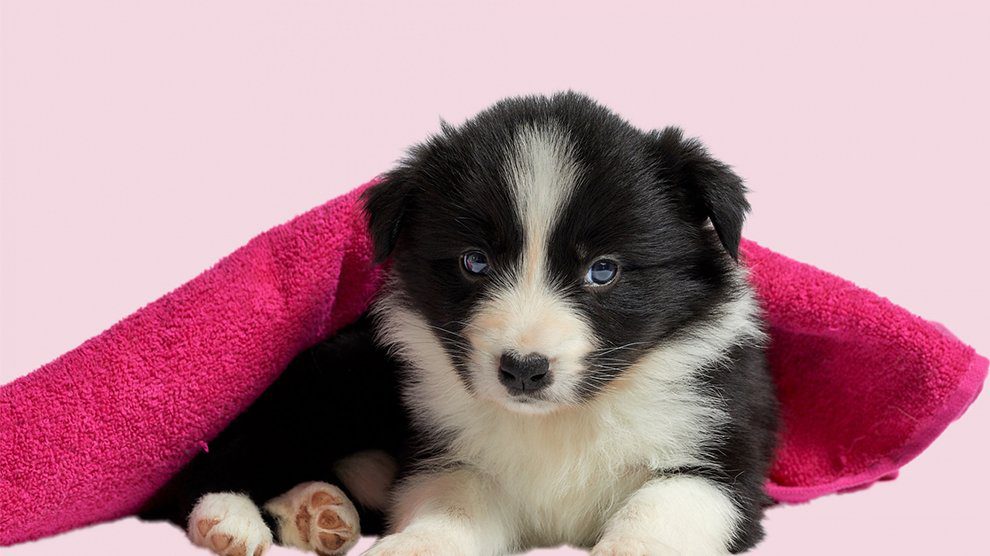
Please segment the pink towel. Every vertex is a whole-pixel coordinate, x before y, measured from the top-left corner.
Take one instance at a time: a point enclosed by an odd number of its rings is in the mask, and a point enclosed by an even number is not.
[[[8,545],[131,514],[271,382],[295,354],[359,316],[381,284],[381,273],[370,265],[371,249],[358,199],[361,188],[258,236],[206,272],[33,373],[0,388],[0,545]],[[895,475],[898,468],[918,454],[975,399],[986,374],[987,361],[943,329],[845,281],[746,241],[742,251],[771,322],[771,362],[783,403],[784,429],[767,491],[779,501],[798,502],[833,492],[856,489]]]

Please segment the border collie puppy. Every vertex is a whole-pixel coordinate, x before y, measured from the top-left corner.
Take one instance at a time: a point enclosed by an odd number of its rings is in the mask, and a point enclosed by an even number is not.
[[[746,551],[762,538],[763,487],[776,436],[776,401],[764,358],[762,315],[737,258],[742,223],[748,207],[740,178],[677,129],[644,133],[582,95],[565,94],[504,100],[456,128],[446,125],[365,194],[366,207],[377,259],[390,260],[389,281],[367,318],[319,348],[325,355],[304,354],[263,397],[210,446],[217,458],[202,455],[159,496],[196,542],[222,554],[260,552],[271,540],[334,554],[353,545],[359,522],[377,532],[382,512],[388,513],[388,533],[368,553],[376,556],[493,555],[564,543],[591,548],[595,555],[710,555]],[[252,525],[236,528],[229,515]],[[244,529],[263,531],[245,541]]]
[[[584,96],[565,94],[503,101],[456,129],[446,126],[368,194],[367,207],[378,258],[392,257],[391,284],[374,309],[381,339],[403,363],[402,396],[425,451],[395,488],[391,533],[374,546],[370,554],[501,554],[529,547],[564,543],[592,547],[595,555],[720,554],[748,549],[762,537],[763,487],[775,437],[776,404],[762,349],[764,334],[758,306],[736,259],[746,204],[741,179],[676,128],[645,134]]]

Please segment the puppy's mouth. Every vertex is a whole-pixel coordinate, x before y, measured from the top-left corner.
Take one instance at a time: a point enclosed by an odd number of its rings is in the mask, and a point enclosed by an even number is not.
[[[529,393],[531,392],[523,392],[521,393],[509,393],[508,399],[513,402],[523,404],[552,403],[543,392]]]
[[[544,395],[538,394],[533,394],[524,393],[510,395],[499,401],[506,409],[514,412],[526,414],[540,415],[550,413],[560,408],[560,403],[547,399]]]

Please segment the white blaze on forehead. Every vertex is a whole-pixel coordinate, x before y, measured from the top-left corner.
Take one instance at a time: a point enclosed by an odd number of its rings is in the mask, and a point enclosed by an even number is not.
[[[528,125],[520,129],[508,158],[506,171],[509,183],[513,191],[524,234],[524,244],[520,279],[539,280],[544,278],[546,253],[551,232],[573,191],[579,176],[579,168],[574,156],[572,142],[557,126],[547,125],[540,127]]]

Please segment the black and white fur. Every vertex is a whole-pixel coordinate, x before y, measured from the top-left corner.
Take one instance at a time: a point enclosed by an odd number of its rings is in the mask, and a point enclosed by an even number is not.
[[[364,429],[410,426],[403,436],[358,447],[383,451],[401,462],[400,477],[391,490],[388,533],[368,553],[375,555],[492,555],[563,543],[589,547],[595,555],[716,554],[745,551],[762,538],[763,486],[775,439],[776,404],[763,353],[764,334],[758,305],[736,258],[747,204],[740,178],[676,129],[644,133],[584,96],[571,93],[504,100],[457,128],[446,125],[365,195],[377,258],[390,261],[390,281],[371,311],[378,349],[372,363],[395,381],[407,417],[379,420]],[[331,388],[325,403],[330,407],[341,397],[367,397],[387,412],[394,392],[385,383],[364,391]],[[285,491],[295,481],[349,482],[330,473],[303,477],[287,469]],[[247,426],[241,435],[278,453],[282,446]],[[589,268],[602,260],[615,271],[608,280],[590,280]],[[361,421],[342,414],[343,434],[362,435]],[[307,451],[294,448],[280,461],[289,469]],[[239,487],[261,506],[276,492],[255,495],[250,484]],[[355,495],[356,511],[373,523],[376,514]],[[277,394],[289,404],[300,393],[288,388]],[[321,376],[334,376],[338,364],[329,359]],[[524,366],[532,379],[514,380]],[[484,272],[471,265],[480,255]],[[204,486],[189,492],[213,492]]]

